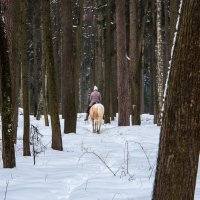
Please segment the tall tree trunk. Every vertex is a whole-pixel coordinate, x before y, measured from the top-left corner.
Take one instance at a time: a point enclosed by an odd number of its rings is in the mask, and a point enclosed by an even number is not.
[[[30,145],[29,141],[30,133],[30,119],[29,115],[30,111],[29,105],[30,101],[29,92],[29,67],[27,53],[27,27],[26,23],[27,15],[27,1],[25,0],[21,0],[20,3],[21,20],[20,23],[20,32],[21,40],[19,43],[21,55],[22,73],[22,81],[23,99],[23,103],[24,121],[24,125],[23,144],[23,152],[24,156],[29,156],[31,155],[30,150]]]
[[[115,21],[116,16],[115,7],[115,0],[112,0],[112,10],[113,14],[112,19],[113,20],[111,32],[112,55],[112,60],[111,77],[112,77],[111,81],[112,105],[112,109],[113,113],[112,120],[114,120],[114,118],[118,112],[118,99],[117,82],[117,63],[116,44],[116,24],[114,23]]]
[[[47,79],[47,64],[45,52],[46,52],[46,47],[43,45],[42,45],[42,101],[43,112],[45,124],[45,126],[49,126],[48,112],[47,99],[47,86],[48,88]],[[42,44],[43,44],[44,44],[44,38],[42,38]]]
[[[162,7],[161,0],[156,0],[157,16],[156,22],[157,36],[157,59],[156,76],[156,82],[157,92],[156,90],[157,96],[156,106],[157,104],[157,114],[156,112],[157,124],[160,125],[161,125],[161,116],[163,101],[163,67],[164,69],[163,62],[163,46],[162,31],[161,27],[162,13]]]
[[[144,55],[144,38],[143,40],[141,50],[140,57],[140,61],[139,66],[141,71],[140,76],[140,105],[141,103],[140,108],[140,113],[143,114],[144,112],[144,58],[145,60]]]
[[[13,1],[12,4],[12,21],[14,25],[12,28],[12,56],[13,54],[12,63],[12,100],[13,118],[13,131],[15,144],[17,141],[17,136],[18,118],[18,113],[19,95],[19,88],[20,70],[20,66],[19,47],[18,41],[19,35],[19,22],[20,18],[19,13],[20,8],[19,1]]]
[[[55,1],[51,1],[51,9],[52,33],[53,49],[54,61],[55,69],[56,83],[58,90],[57,91],[58,96],[59,112],[60,112],[62,108],[61,103],[61,20],[60,13],[61,7],[60,9],[61,1],[62,0],[57,0]]]
[[[61,8],[62,18],[61,16],[62,24],[62,55],[62,60],[63,58],[62,67],[63,67],[62,74],[62,84],[65,84],[62,86],[62,90],[65,88],[65,91],[62,91],[62,93],[64,102],[63,106],[64,106],[63,112],[64,118],[64,133],[67,133],[76,132],[76,109],[75,88],[75,82],[76,84],[75,75],[75,65],[73,62],[73,47],[72,42],[73,44],[72,31],[72,5],[71,0],[63,0],[61,3]]]
[[[6,39],[4,26],[1,16],[0,19],[0,67],[2,70],[2,122],[2,149],[3,167],[6,168],[11,168],[15,167],[15,159],[14,140],[13,130],[12,115],[12,96],[11,77],[10,68],[8,50],[7,41]]]
[[[140,120],[140,72],[140,68],[138,60],[138,53],[139,49],[138,44],[138,33],[137,28],[138,30],[137,23],[137,0],[130,0],[129,3],[130,14],[129,18],[130,22],[130,43],[129,48],[130,48],[129,52],[130,56],[130,62],[129,66],[130,74],[130,80],[131,100],[131,105],[132,123],[134,125],[140,125],[141,121]]]
[[[111,111],[110,106],[111,94],[110,96],[111,90],[110,92],[111,82],[111,46],[111,0],[107,0],[106,15],[106,29],[105,46],[106,44],[105,51],[105,91],[104,95],[105,101],[105,123],[110,123]]]
[[[118,124],[120,126],[126,126],[130,124],[129,119],[129,94],[128,73],[128,66],[126,56],[126,27],[125,6],[125,1],[117,0],[116,1],[116,13],[117,33],[117,58],[118,78],[118,111],[119,115]]]
[[[112,120],[114,120],[114,116],[115,118],[117,111],[118,113],[118,102],[117,95],[118,97],[117,84],[117,66],[116,49],[116,30],[114,30],[116,29],[112,30],[112,40],[113,46],[112,55],[112,59],[111,78],[112,76],[111,83],[111,92],[112,98],[111,98],[113,117],[112,115]]]
[[[45,60],[44,64],[46,64],[47,70],[48,80],[48,84],[49,106],[51,119],[52,133],[52,148],[56,150],[63,150],[62,144],[62,140],[60,127],[58,103],[58,98],[56,85],[55,70],[53,54],[53,49],[52,36],[51,29],[50,8],[50,0],[46,0],[41,2],[42,6],[42,35],[43,41],[42,45],[43,45],[46,52],[44,52],[46,58],[44,58]]]
[[[33,26],[32,31],[33,29],[33,46],[34,56],[33,73],[33,81],[34,91],[33,95],[34,101],[33,100],[34,108],[34,117],[38,116],[37,115],[39,96],[39,63],[39,50],[38,50],[40,39],[40,14],[39,16],[40,8],[40,1],[36,0],[33,5],[34,5],[33,18],[33,23],[32,21]]]
[[[75,76],[76,82],[75,86],[76,98],[76,112],[81,111],[81,108],[79,106],[81,103],[81,99],[79,97],[79,83],[81,79],[80,80],[80,75],[81,67],[83,56],[83,0],[80,0],[79,3],[79,11],[80,9],[79,16],[79,23],[77,29],[77,39],[76,44],[76,71]]]
[[[149,28],[150,36],[150,44],[149,48],[150,62],[150,114],[153,115],[154,115],[154,109],[155,101],[154,103],[155,95],[155,75],[154,77],[155,71],[155,19],[154,4],[154,0],[152,0],[150,6],[150,30]]]
[[[165,21],[164,26],[164,47],[163,45],[164,51],[163,50],[164,54],[163,56],[164,60],[164,64],[163,77],[164,85],[165,85],[167,77],[168,70],[169,66],[170,52],[170,44],[169,35],[170,31],[169,22],[169,0],[165,0],[164,3],[164,17]]]
[[[177,36],[178,37],[176,42],[169,79],[167,94],[159,147],[156,176],[154,185],[153,200],[175,200],[182,199],[193,200],[194,196],[195,188],[199,157],[200,143],[200,129],[199,120],[200,106],[199,102],[200,90],[200,39],[199,35],[200,29],[200,4],[198,0],[185,0],[183,2],[182,11],[180,19],[180,27]]]

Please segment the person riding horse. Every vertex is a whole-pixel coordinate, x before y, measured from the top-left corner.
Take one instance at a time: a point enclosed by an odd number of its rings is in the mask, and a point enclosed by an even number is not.
[[[98,89],[97,86],[94,86],[94,90],[91,94],[89,98],[88,103],[89,104],[86,112],[86,116],[84,120],[85,121],[89,120],[88,119],[89,113],[90,108],[95,104],[97,103],[101,103],[101,95],[99,91],[98,93]]]

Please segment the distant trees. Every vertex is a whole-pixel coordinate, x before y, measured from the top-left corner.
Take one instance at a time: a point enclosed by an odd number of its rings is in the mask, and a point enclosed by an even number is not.
[[[177,38],[174,51],[168,84],[164,115],[162,124],[158,157],[156,175],[152,200],[161,200],[182,199],[193,200],[195,188],[198,165],[200,144],[200,131],[199,120],[200,106],[199,102],[200,90],[200,39],[199,35],[200,29],[200,12],[199,14],[200,5],[198,0],[190,1],[190,0],[182,1],[182,9],[180,19],[180,27],[177,34]]]

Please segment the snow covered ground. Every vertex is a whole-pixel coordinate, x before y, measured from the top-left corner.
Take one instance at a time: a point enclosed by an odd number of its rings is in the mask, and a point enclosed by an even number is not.
[[[18,141],[16,148],[16,159],[17,167],[13,169],[2,169],[2,160],[0,157],[0,200],[67,200],[150,200],[153,186],[160,128],[152,123],[153,117],[149,115],[142,115],[142,126],[122,127],[117,127],[117,120],[108,125],[103,125],[101,134],[98,135],[91,132],[92,128],[91,121],[86,124],[83,120],[85,114],[78,114],[78,125],[76,134],[62,134],[64,151],[60,152],[51,149],[51,131],[49,127],[45,127],[43,120],[37,121],[31,116],[31,124],[36,125],[44,136],[42,140],[43,144],[47,146],[45,152],[40,154],[36,159],[36,165],[33,165],[33,157],[23,157],[22,152],[22,146],[23,116],[19,115]],[[200,176],[198,175],[196,194],[195,199],[200,199]],[[61,125],[63,131],[63,121],[61,118]]]

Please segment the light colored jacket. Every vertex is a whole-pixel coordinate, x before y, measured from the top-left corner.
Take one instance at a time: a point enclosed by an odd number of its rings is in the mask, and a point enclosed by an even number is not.
[[[93,91],[90,96],[90,102],[89,106],[91,106],[95,104],[96,103],[100,103],[101,101],[101,96],[100,92],[96,91]]]

